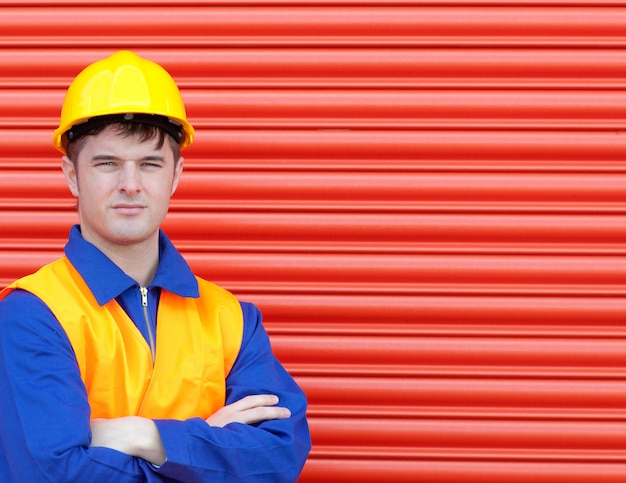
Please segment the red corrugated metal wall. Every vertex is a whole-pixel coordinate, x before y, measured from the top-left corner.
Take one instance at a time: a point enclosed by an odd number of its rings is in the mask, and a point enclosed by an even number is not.
[[[341,1],[118,1],[98,1],[0,2],[0,286],[59,255],[75,213],[50,141],[67,83],[85,65],[119,48],[130,48],[165,65],[179,81],[199,137],[186,154],[186,172],[165,228],[199,273],[262,307],[277,354],[309,394],[313,449],[301,482],[626,482],[626,1],[539,0]]]

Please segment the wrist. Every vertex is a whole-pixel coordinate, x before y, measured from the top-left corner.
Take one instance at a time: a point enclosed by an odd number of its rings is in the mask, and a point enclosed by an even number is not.
[[[157,426],[151,419],[135,416],[132,421],[133,433],[130,443],[132,447],[131,451],[134,456],[141,458],[155,465],[160,466],[165,462],[166,457],[165,452]]]

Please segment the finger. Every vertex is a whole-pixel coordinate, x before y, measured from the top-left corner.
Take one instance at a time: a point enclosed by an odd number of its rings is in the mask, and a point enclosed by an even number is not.
[[[243,398],[236,402],[223,407],[206,419],[207,423],[212,426],[222,427],[230,423],[236,422],[246,424],[253,424],[261,421],[273,419],[283,419],[291,417],[291,412],[286,408],[278,406],[278,398],[273,395],[256,395]]]
[[[291,412],[287,408],[275,406],[260,406],[238,413],[237,422],[245,424],[254,424],[259,422],[268,420],[285,419],[291,417]]]
[[[233,403],[228,406],[234,411],[245,411],[259,407],[271,406],[275,406],[279,402],[279,398],[277,396],[269,394],[265,394],[261,395],[253,395],[247,396]]]

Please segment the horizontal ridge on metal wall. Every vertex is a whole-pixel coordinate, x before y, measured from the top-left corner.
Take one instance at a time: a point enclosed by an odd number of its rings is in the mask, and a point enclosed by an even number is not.
[[[538,0],[436,0],[144,1],[0,1],[0,287],[58,257],[77,213],[50,141],[67,85],[83,66],[125,47],[165,65],[179,83],[198,137],[185,154],[185,172],[164,227],[199,274],[260,305],[277,355],[308,393],[313,449],[300,481],[381,482],[612,482],[626,479],[626,136],[626,1]]]

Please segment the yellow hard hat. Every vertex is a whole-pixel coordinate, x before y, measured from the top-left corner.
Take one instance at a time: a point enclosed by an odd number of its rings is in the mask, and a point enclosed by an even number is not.
[[[65,155],[65,146],[68,141],[96,125],[117,120],[127,120],[159,126],[177,138],[182,149],[190,145],[194,137],[194,129],[187,119],[185,108],[178,87],[169,73],[160,65],[141,57],[130,51],[119,51],[108,57],[92,64],[79,73],[68,88],[62,109],[59,127],[54,131],[53,145]]]

